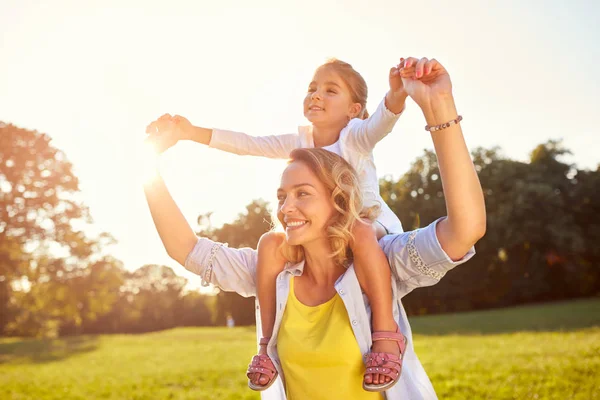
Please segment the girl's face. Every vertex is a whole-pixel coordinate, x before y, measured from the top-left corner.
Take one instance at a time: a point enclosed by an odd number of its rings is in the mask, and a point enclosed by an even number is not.
[[[361,105],[352,101],[350,91],[346,84],[336,72],[330,67],[320,67],[315,73],[313,79],[309,85],[308,91],[304,101],[304,116],[314,125],[324,124],[329,125],[338,125],[345,126],[349,120],[357,116],[361,110]]]
[[[326,231],[330,220],[337,212],[334,207],[328,190],[312,171],[303,162],[295,161],[286,168],[282,175],[280,187],[277,192],[278,202],[278,218],[285,230],[287,240],[290,245],[305,245],[315,241],[327,239]]]

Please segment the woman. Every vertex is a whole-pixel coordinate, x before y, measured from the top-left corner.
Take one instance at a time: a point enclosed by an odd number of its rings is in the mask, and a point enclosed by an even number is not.
[[[277,309],[275,327],[266,351],[275,364],[272,369],[257,362],[252,382],[259,385],[270,379],[276,383],[262,393],[263,399],[361,399],[382,398],[380,393],[362,391],[362,354],[368,354],[373,339],[397,341],[403,357],[399,360],[379,359],[375,356],[367,357],[371,384],[387,384],[391,380],[399,381],[385,393],[388,399],[436,399],[434,390],[413,349],[411,331],[400,299],[415,288],[435,284],[452,268],[468,260],[474,253],[473,246],[485,233],[485,208],[480,184],[463,138],[452,94],[450,78],[444,67],[435,60],[408,58],[400,72],[407,92],[423,111],[437,154],[448,215],[419,230],[383,237],[380,243],[389,259],[392,272],[391,286],[395,302],[394,317],[407,340],[406,348],[401,335],[371,339],[368,301],[363,298],[348,250],[351,237],[349,233],[353,225],[362,223],[358,214],[362,203],[355,173],[343,159],[319,149],[300,149],[293,152],[291,162],[284,171],[278,191],[278,218],[287,232],[283,249],[289,262],[277,281]],[[204,280],[226,290],[235,291],[244,296],[255,296],[257,253],[251,249],[230,249],[204,238],[197,238],[172,199],[163,181],[159,177],[145,186],[147,199],[156,227],[169,255],[189,270],[202,276]],[[176,142],[166,134],[149,138],[158,148],[166,149]]]

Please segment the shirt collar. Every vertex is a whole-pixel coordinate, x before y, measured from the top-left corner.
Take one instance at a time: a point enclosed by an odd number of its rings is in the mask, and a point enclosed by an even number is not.
[[[303,274],[305,264],[305,260],[303,260],[298,263],[294,264],[290,263],[286,263],[284,270],[294,275],[295,276],[299,276]],[[335,283],[335,287],[336,286],[347,283],[349,279],[358,279],[354,277],[356,275],[353,264],[350,264],[345,273],[340,276]]]
[[[303,272],[305,264],[305,260],[303,260],[298,263],[294,264],[288,262],[284,268],[284,271],[286,271],[294,275],[295,276],[299,276],[303,274]]]

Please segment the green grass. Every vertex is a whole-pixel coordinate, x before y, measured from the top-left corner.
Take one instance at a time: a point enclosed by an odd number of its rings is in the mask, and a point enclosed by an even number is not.
[[[182,328],[150,334],[89,336],[52,340],[0,339],[0,400],[32,399],[41,400],[74,399],[259,399],[258,395],[247,389],[244,371],[254,351],[254,327],[248,328]],[[600,399],[600,299],[586,300],[480,312],[411,318],[416,350],[441,399],[459,400],[474,399]]]

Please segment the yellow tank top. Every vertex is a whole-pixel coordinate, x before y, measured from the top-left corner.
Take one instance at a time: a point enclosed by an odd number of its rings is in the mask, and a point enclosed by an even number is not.
[[[295,296],[292,276],[290,283],[290,290],[277,341],[277,347],[285,378],[287,400],[330,400],[334,399],[353,400],[380,400],[384,397],[379,393],[366,392],[362,387],[363,376],[365,368],[360,350],[352,329],[345,306],[338,294],[325,303],[313,307],[302,304]]]

